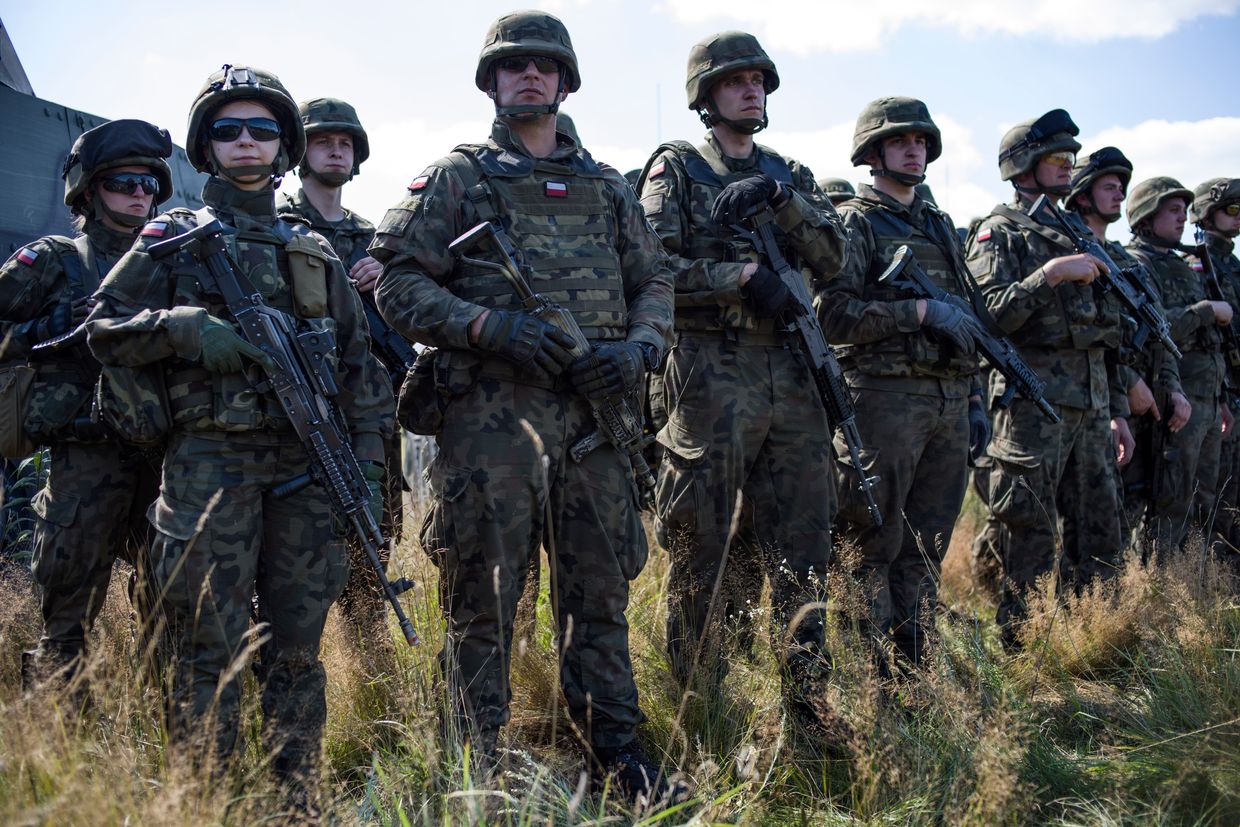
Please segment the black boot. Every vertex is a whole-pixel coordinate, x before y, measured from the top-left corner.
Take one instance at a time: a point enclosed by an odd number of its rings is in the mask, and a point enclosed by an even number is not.
[[[682,782],[669,780],[668,776],[649,756],[637,741],[633,740],[620,748],[594,748],[593,752],[596,762],[593,766],[596,783],[600,784],[610,775],[623,796],[632,803],[639,806],[663,807],[685,801],[689,796],[689,788]]]

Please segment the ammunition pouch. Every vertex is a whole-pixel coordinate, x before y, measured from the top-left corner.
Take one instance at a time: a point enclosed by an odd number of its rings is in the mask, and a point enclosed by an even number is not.
[[[407,373],[400,389],[397,406],[397,419],[402,428],[419,435],[434,436],[442,430],[445,413],[452,400],[472,390],[478,381],[482,371],[482,362],[479,356],[467,351],[427,348],[418,355],[414,365]]]

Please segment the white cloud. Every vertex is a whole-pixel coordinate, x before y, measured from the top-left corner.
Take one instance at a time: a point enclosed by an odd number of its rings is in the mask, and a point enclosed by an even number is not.
[[[1022,36],[1037,35],[1061,41],[1096,42],[1117,37],[1160,38],[1199,16],[1234,12],[1240,5],[1240,0],[1179,0],[1175,4],[1160,0],[961,0],[933,4],[924,0],[889,0],[877,3],[842,2],[838,0],[769,0],[756,4],[748,0],[666,0],[657,9],[688,25],[729,20],[756,33],[767,47],[805,54],[824,52],[862,52],[878,50],[886,38],[907,25],[950,29],[967,36],[1002,34]]]

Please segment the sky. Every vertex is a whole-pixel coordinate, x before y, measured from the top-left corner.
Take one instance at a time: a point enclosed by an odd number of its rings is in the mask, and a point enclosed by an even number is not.
[[[881,2],[766,0],[623,2],[554,0],[541,6],[566,22],[578,56],[583,86],[563,104],[594,157],[625,171],[642,165],[661,140],[700,141],[705,131],[684,98],[685,65],[690,46],[718,30],[741,29],[755,33],[776,64],[782,84],[767,102],[771,125],[757,140],[809,166],[816,175],[869,181],[868,170],[849,166],[855,118],[867,101],[892,94],[922,98],[943,132],[944,154],[929,167],[927,180],[941,206],[963,225],[1012,195],[997,171],[998,142],[1008,127],[1054,108],[1066,108],[1080,127],[1084,152],[1115,144],[1135,163],[1134,181],[1169,174],[1191,188],[1213,176],[1240,177],[1240,96],[1235,88],[1240,64],[1240,0],[885,0]],[[370,137],[372,156],[344,193],[345,205],[376,223],[422,169],[456,145],[485,139],[494,113],[489,99],[472,85],[477,56],[490,21],[517,7],[497,2],[302,2],[157,4],[0,0],[0,14],[37,96],[108,118],[138,117],[166,127],[183,146],[189,106],[207,76],[225,63],[254,65],[275,72],[297,100],[330,95],[353,102]],[[1127,241],[1123,223],[1110,236]]]

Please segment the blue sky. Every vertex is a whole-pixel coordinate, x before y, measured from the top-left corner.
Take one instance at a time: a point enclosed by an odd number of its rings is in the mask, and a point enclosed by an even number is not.
[[[1240,97],[1234,89],[1240,62],[1240,0],[984,0],[797,3],[790,0],[615,2],[558,0],[543,6],[566,21],[580,58],[584,86],[564,104],[595,156],[624,170],[641,164],[660,138],[699,140],[703,131],[684,99],[684,67],[690,45],[713,32],[737,27],[755,32],[778,65],[783,85],[770,99],[771,127],[759,140],[810,165],[816,174],[869,179],[847,163],[855,115],[868,100],[893,93],[922,97],[944,131],[945,156],[930,168],[928,180],[940,202],[962,224],[1011,192],[998,178],[995,156],[1000,135],[1009,125],[1059,106],[1068,109],[1081,127],[1086,151],[1114,142],[1135,160],[1137,179],[1166,173],[1191,186],[1215,175],[1240,176]],[[489,101],[472,86],[473,68],[486,26],[514,5],[493,2],[409,3],[113,4],[0,0],[0,12],[37,95],[106,117],[141,117],[166,127],[183,144],[187,108],[206,76],[224,62],[249,63],[277,72],[297,99],[333,95],[353,101],[371,135],[373,156],[346,191],[345,203],[376,222],[418,172],[457,143],[483,139],[492,114]]]

